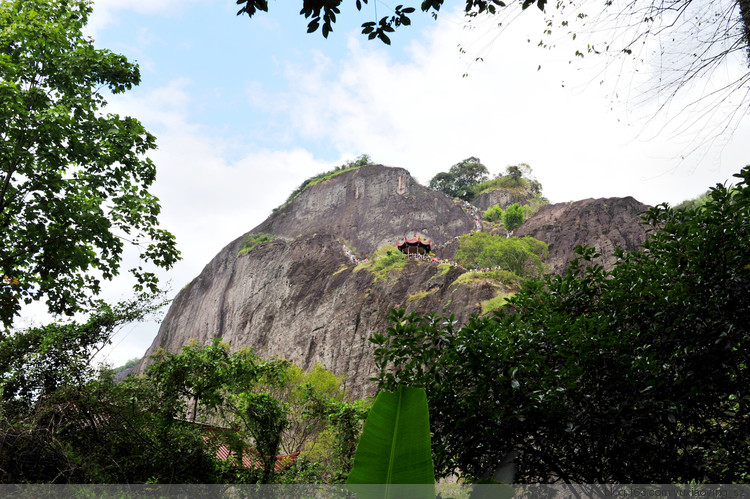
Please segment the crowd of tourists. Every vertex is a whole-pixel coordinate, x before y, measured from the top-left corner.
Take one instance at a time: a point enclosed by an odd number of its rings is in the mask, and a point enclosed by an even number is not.
[[[345,245],[347,244],[342,244],[342,248],[346,256],[348,257],[350,261],[356,265],[363,263],[369,262],[369,257],[362,259],[357,258],[355,254]]]

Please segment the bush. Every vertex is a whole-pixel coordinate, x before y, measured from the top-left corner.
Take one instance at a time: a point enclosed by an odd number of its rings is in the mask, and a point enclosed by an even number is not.
[[[504,228],[509,232],[511,232],[521,226],[524,220],[524,212],[523,208],[516,203],[511,205],[504,211],[502,216]]]
[[[256,233],[254,234],[250,234],[246,236],[243,242],[243,246],[238,253],[237,257],[248,253],[258,246],[274,240],[276,235],[261,233]]]
[[[485,220],[496,223],[501,221],[503,216],[503,211],[501,207],[497,204],[487,209],[484,215]]]
[[[399,251],[395,246],[386,245],[378,249],[370,258],[371,262],[358,265],[356,269],[367,269],[375,275],[375,280],[386,279],[391,272],[401,270],[407,263],[407,256]]]
[[[522,238],[509,238],[479,232],[462,236],[459,240],[459,248],[456,254],[456,261],[467,268],[496,268],[511,272],[524,279],[535,279],[540,278],[544,271],[543,259],[547,257],[548,251],[546,244],[529,236]]]

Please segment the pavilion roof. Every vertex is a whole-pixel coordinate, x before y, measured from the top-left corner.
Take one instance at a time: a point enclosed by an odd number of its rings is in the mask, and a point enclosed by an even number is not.
[[[400,250],[405,247],[409,246],[413,246],[422,247],[428,250],[431,248],[431,240],[423,240],[415,235],[414,237],[410,238],[405,238],[402,240],[398,240],[396,244],[398,249]]]

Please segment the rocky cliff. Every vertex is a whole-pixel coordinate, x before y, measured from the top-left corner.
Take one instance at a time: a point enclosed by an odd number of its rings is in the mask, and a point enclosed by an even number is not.
[[[337,176],[328,181],[311,186],[300,194],[291,204],[276,212],[251,232],[262,232],[294,238],[302,234],[330,234],[347,241],[355,248],[358,254],[367,255],[386,243],[393,245],[398,237],[418,235],[436,241],[444,241],[471,231],[474,227],[474,219],[449,197],[418,184],[405,169],[385,167],[381,165],[369,165]]]
[[[371,344],[366,340],[374,331],[384,331],[388,326],[388,311],[394,306],[425,312],[457,313],[460,322],[481,309],[481,302],[507,290],[490,281],[463,284],[456,282],[464,271],[415,260],[408,261],[403,268],[378,276],[363,266],[357,266],[342,252],[341,241],[330,235],[303,235],[294,239],[276,239],[240,256],[241,240],[235,241],[219,253],[195,280],[179,293],[171,306],[147,355],[160,347],[174,351],[193,338],[202,343],[221,336],[234,349],[250,345],[263,355],[284,357],[307,369],[319,363],[338,373],[347,375],[346,387],[356,395],[370,393],[374,387],[368,385],[368,379],[374,375]]]
[[[521,205],[527,204],[536,195],[529,185],[511,189],[494,189],[483,192],[478,195],[472,200],[472,204],[481,210],[484,211],[495,205],[499,205],[503,210],[512,204],[517,203]]]
[[[339,175],[310,187],[248,234],[269,233],[276,238],[243,253],[247,233],[229,244],[175,298],[146,357],[161,347],[174,352],[193,338],[202,343],[221,336],[234,349],[251,346],[264,355],[284,357],[307,369],[318,363],[347,377],[347,386],[356,397],[374,392],[368,379],[375,373],[369,336],[388,327],[388,313],[392,306],[422,312],[454,313],[461,323],[490,300],[515,290],[480,274],[470,274],[459,268],[416,260],[383,272],[374,272],[371,265],[356,265],[341,246],[345,243],[361,258],[400,237],[420,235],[440,245],[476,228],[474,208],[419,185],[404,169],[371,165]],[[574,209],[558,205],[542,209],[518,231],[549,242],[555,270],[566,256],[570,238],[607,248],[624,242],[636,244],[639,239],[619,227],[633,223],[641,209],[632,202],[586,200]],[[563,234],[572,228],[576,229],[570,237]],[[576,220],[577,215],[591,220]]]
[[[595,247],[602,254],[601,265],[610,270],[614,262],[612,254],[616,246],[628,251],[636,251],[645,240],[645,231],[640,222],[640,217],[649,207],[631,197],[616,198],[587,199],[575,202],[546,205],[514,232],[515,236],[531,236],[544,241],[548,244],[550,256],[546,263],[552,272],[559,273],[566,269],[568,261],[574,256],[573,251],[579,244],[587,244]]]

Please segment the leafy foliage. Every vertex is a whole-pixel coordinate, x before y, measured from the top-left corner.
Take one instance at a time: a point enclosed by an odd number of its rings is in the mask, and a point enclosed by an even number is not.
[[[0,336],[0,400],[9,401],[29,407],[36,401],[51,394],[60,387],[69,385],[79,387],[96,377],[96,371],[90,365],[90,360],[104,345],[109,343],[112,336],[120,327],[128,323],[142,320],[163,306],[165,302],[157,300],[158,296],[144,295],[137,299],[112,305],[99,301],[97,310],[82,324],[72,321],[65,323],[54,323],[44,326],[30,328],[24,331],[16,331]]]
[[[688,209],[693,209],[701,207],[707,203],[710,199],[710,191],[708,191],[703,194],[693,199],[689,199],[682,202],[678,204],[673,208],[676,210]]]
[[[490,299],[481,302],[481,315],[485,315],[489,313],[502,308],[508,301],[508,299],[513,295],[511,294],[502,293]]]
[[[110,279],[118,273],[126,241],[139,249],[141,259],[169,269],[179,257],[172,234],[158,227],[159,201],[148,190],[155,178],[155,165],[143,156],[155,147],[155,138],[134,118],[101,113],[106,103],[101,91],[102,87],[115,94],[125,92],[140,82],[139,68],[120,55],[94,47],[92,40],[81,34],[92,8],[87,0],[64,2],[49,0],[13,0],[0,4],[0,154],[2,169],[0,176],[0,276],[0,320],[8,327],[22,305],[45,297],[51,313],[70,315],[94,304],[91,297],[100,291],[100,279]],[[137,277],[136,290],[156,291],[156,275],[139,267],[130,270]]]
[[[499,204],[495,204],[486,210],[484,216],[485,220],[492,222],[498,222],[502,221],[503,212],[502,208],[500,208]]]
[[[0,454],[0,483],[48,482],[53,483],[128,483],[152,481],[199,483],[213,483],[220,479],[214,457],[206,447],[202,434],[176,420],[165,416],[163,401],[148,380],[134,378],[115,384],[108,370],[98,373],[90,364],[91,355],[107,342],[116,329],[129,321],[141,319],[156,307],[143,299],[112,306],[104,305],[84,323],[52,324],[3,337],[0,352],[0,440],[4,449]]]
[[[408,260],[406,255],[400,252],[395,246],[386,245],[379,248],[370,258],[369,262],[358,265],[356,270],[365,269],[371,272],[375,275],[375,280],[388,279],[391,274],[404,268]]]
[[[473,190],[475,195],[499,189],[515,191],[523,189],[528,189],[535,195],[540,196],[542,191],[542,187],[541,183],[533,178],[531,167],[525,163],[519,163],[521,164],[508,166],[506,169],[505,175],[499,174],[493,179],[487,180],[475,185]]]
[[[353,467],[346,484],[434,484],[435,480],[430,448],[430,427],[426,395],[424,389],[400,386],[393,392],[379,392],[365,423],[362,436],[358,445]]]
[[[107,308],[84,324],[52,325],[3,338],[0,360],[0,439],[4,448],[0,456],[0,482],[109,483],[249,483],[285,480],[343,481],[350,467],[361,426],[368,409],[366,402],[349,403],[341,387],[341,379],[319,367],[306,374],[286,361],[262,359],[247,349],[230,355],[227,345],[218,340],[209,345],[188,344],[178,355],[159,352],[144,377],[131,376],[116,384],[109,369],[98,374],[90,365],[90,355],[117,326],[144,313],[149,309],[136,305]],[[277,476],[274,467],[279,449],[286,443],[312,457],[309,450],[323,433],[331,438],[331,446],[322,448],[313,464],[304,457],[300,465]],[[222,461],[215,457],[218,445],[229,445],[237,459]],[[241,466],[238,459],[244,453],[258,464],[254,469]],[[293,476],[295,469],[304,476]]]
[[[111,370],[113,374],[117,374],[133,367],[142,359],[140,358],[137,357],[130,359],[127,361],[122,365],[111,369]]]
[[[507,208],[503,213],[503,225],[505,229],[509,232],[513,231],[522,225],[524,220],[524,210],[518,203],[514,203],[507,207]]]
[[[509,287],[519,287],[528,280],[523,278],[512,272],[504,270],[492,270],[481,272],[471,271],[465,272],[456,279],[453,284],[465,284],[475,282],[488,281],[486,280],[497,282]]]
[[[343,0],[315,0],[304,2],[300,13],[310,20],[307,31],[309,33],[315,32],[322,26],[321,32],[326,39],[333,30],[333,26],[340,12],[340,6]],[[393,33],[397,27],[411,25],[411,20],[409,16],[417,10],[413,7],[406,7],[397,4],[392,15],[383,17],[376,22],[370,21],[362,24],[362,32],[371,40],[376,38],[389,45],[391,41],[387,33]],[[486,13],[494,14],[507,4],[500,0],[468,0],[465,9],[467,15],[476,15]],[[237,4],[243,6],[236,15],[246,14],[251,18],[259,11],[268,12],[268,0],[237,0]],[[428,0],[421,3],[421,10],[436,16],[442,5],[444,0]],[[523,10],[532,5],[537,5],[540,10],[544,9],[547,0],[523,0],[522,5]],[[368,0],[356,0],[356,10],[362,10],[363,6],[368,4]]]
[[[452,197],[457,197],[468,201],[473,198],[473,187],[485,180],[489,173],[487,169],[478,158],[470,157],[452,166],[448,172],[442,172],[438,174],[430,180],[429,187],[444,193]]]
[[[209,345],[188,344],[177,354],[159,353],[146,375],[154,379],[171,418],[221,422],[241,429],[236,437],[236,453],[241,454],[250,452],[259,459],[261,472],[255,479],[265,483],[272,481],[277,456],[282,449],[288,453],[309,450],[326,430],[335,439],[330,450],[338,453],[328,463],[327,475],[329,479],[350,466],[359,426],[366,413],[362,405],[348,403],[341,387],[341,380],[319,367],[306,374],[286,360],[262,359],[250,350],[242,350],[230,355],[227,345],[218,340]],[[252,442],[253,451],[247,448],[247,442]]]
[[[459,248],[456,253],[456,261],[467,268],[496,268],[511,272],[522,278],[529,279],[535,279],[540,277],[544,271],[543,259],[547,257],[548,251],[546,244],[529,236],[522,238],[510,238],[479,232],[461,236],[459,240]]]
[[[594,262],[597,255],[591,248],[582,247],[564,276],[549,276],[545,282],[530,282],[510,300],[510,309],[494,317],[474,318],[457,331],[452,319],[393,311],[388,335],[374,335],[380,388],[389,390],[401,383],[425,387],[429,401],[436,473],[444,476],[455,472],[476,477],[490,471],[503,455],[516,451],[517,480],[528,482],[607,483],[734,482],[750,478],[750,429],[747,424],[750,396],[747,391],[750,321],[750,250],[747,244],[750,226],[750,166],[737,175],[741,179],[735,190],[717,184],[703,208],[678,210],[662,205],[649,209],[643,220],[652,230],[642,252],[619,253],[620,261],[610,273]]]

